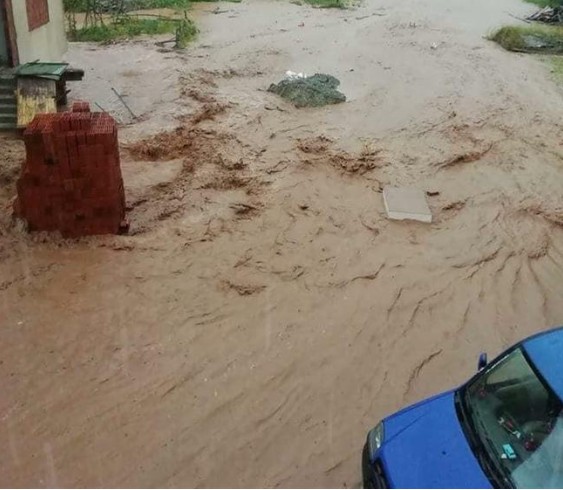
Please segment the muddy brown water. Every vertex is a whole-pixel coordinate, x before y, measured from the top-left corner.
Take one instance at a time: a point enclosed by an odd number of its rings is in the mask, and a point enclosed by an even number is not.
[[[132,227],[130,235],[67,241],[40,234],[29,236],[10,220],[10,200],[14,193],[14,171],[23,155],[20,142],[2,137],[0,259],[0,441],[5,449],[0,465],[2,486],[350,487],[360,484],[360,452],[367,430],[389,413],[424,397],[457,385],[475,373],[478,352],[486,349],[491,357],[526,335],[563,322],[560,292],[563,277],[562,90],[551,81],[548,67],[533,57],[509,54],[483,38],[491,29],[533,9],[515,0],[423,0],[366,2],[353,10],[317,10],[288,2],[261,0],[197,6],[201,38],[183,54],[161,48],[149,39],[111,46],[71,45],[69,60],[87,70],[84,82],[72,85],[73,97],[95,101],[125,123],[121,130],[123,168]],[[297,110],[265,90],[287,71],[329,73],[339,78],[348,103],[324,108]],[[386,220],[380,189],[384,185],[414,185],[430,192],[433,225]],[[132,123],[110,88],[118,88],[140,119]]]

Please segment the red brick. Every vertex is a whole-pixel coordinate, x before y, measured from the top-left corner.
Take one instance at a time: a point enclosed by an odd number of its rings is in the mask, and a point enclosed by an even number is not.
[[[65,236],[69,237],[92,234],[118,233],[125,216],[125,198],[120,166],[116,123],[107,113],[90,113],[88,103],[76,102],[71,113],[38,115],[28,126],[24,134],[27,157],[17,184],[18,198],[13,211],[26,220],[30,230],[58,230]]]

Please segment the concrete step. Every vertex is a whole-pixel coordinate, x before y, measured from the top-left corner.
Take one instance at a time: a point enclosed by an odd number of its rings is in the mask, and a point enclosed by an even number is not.
[[[15,89],[11,89],[9,88],[4,89],[0,87],[0,99],[10,98],[11,99],[15,99],[16,97]]]
[[[4,95],[0,94],[0,104],[16,104],[17,102],[17,100],[15,96],[8,95]]]
[[[0,99],[0,114],[5,115],[12,115],[17,114],[17,106],[14,100],[10,103],[3,103]]]
[[[15,95],[15,91],[17,87],[16,77],[12,73],[0,72],[0,131],[12,131],[17,129],[17,101]]]
[[[15,93],[16,87],[7,87],[0,86],[0,97],[6,95],[15,96]]]
[[[17,115],[15,114],[0,114],[0,124],[4,123],[7,124],[13,124],[15,128],[17,124]]]
[[[0,87],[16,87],[17,83],[15,78],[1,78],[0,76]]]
[[[0,95],[0,105],[5,104],[11,105],[13,104],[17,104],[16,98],[12,96],[4,96]]]

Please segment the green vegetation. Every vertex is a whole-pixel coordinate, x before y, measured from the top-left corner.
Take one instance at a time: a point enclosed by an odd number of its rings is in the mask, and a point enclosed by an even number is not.
[[[563,27],[557,26],[534,26],[509,26],[503,27],[494,33],[490,38],[508,50],[522,52],[533,52],[553,54],[563,54]]]
[[[115,6],[124,11],[164,8],[183,9],[189,8],[190,0],[130,0],[116,1],[112,2],[108,0],[99,0],[96,2],[90,2],[90,7],[94,7],[102,11],[111,12]],[[88,9],[89,0],[64,0],[64,7],[66,12],[86,12]]]
[[[97,0],[95,3],[98,10],[105,12],[111,12],[116,9],[126,12],[136,10],[156,9],[169,8],[179,10],[189,9],[191,2],[213,2],[221,0],[112,0]],[[64,7],[66,12],[87,12],[89,0],[64,0]],[[227,0],[238,3],[242,0]],[[93,6],[91,1],[90,6]]]
[[[306,3],[318,8],[338,8],[343,9],[348,8],[349,4],[348,0],[302,0]],[[301,4],[301,1],[297,0],[295,3]]]
[[[190,0],[130,0],[128,3],[128,10],[156,9],[161,8],[184,9],[189,8]]]
[[[86,7],[86,0],[63,0],[63,5],[65,12],[80,12],[85,11]]]
[[[555,56],[551,58],[552,68],[552,72],[554,75],[554,77],[558,82],[563,83],[563,57],[559,57]]]
[[[187,9],[190,4],[190,0],[64,0],[68,30],[68,39],[72,41],[107,43],[127,39],[141,35],[156,35],[168,33],[175,33],[176,48],[186,48],[188,43],[196,37],[198,30],[195,24],[187,15]],[[134,16],[126,13],[127,11],[148,9],[149,8],[167,8],[184,9],[184,19],[161,17]],[[80,26],[76,19],[82,13],[86,13],[83,22]]]
[[[541,7],[546,7],[548,6],[553,7],[561,5],[563,5],[563,0],[525,0],[531,3],[533,3]]]
[[[178,21],[159,19],[147,19],[131,17],[125,17],[116,22],[112,22],[107,24],[102,24],[76,29],[68,33],[69,40],[73,41],[106,43],[114,41],[126,39],[144,34],[149,35],[154,35],[175,32],[178,27]]]
[[[184,18],[177,27],[176,32],[176,40],[175,47],[179,49],[183,49],[198,35],[198,30],[194,22],[185,14]]]

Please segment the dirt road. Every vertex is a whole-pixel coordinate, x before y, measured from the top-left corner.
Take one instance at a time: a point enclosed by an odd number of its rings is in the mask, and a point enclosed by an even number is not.
[[[377,0],[346,11],[317,10],[280,1],[249,1],[201,7],[197,15],[202,32],[196,44],[184,53],[167,52],[149,40],[110,47],[73,46],[68,57],[88,72],[74,94],[104,106],[127,123],[127,115],[111,95],[111,85],[122,91],[141,120],[122,129],[123,166],[132,226],[130,236],[89,238],[74,243],[40,235],[30,237],[9,222],[9,201],[21,146],[4,138],[1,205],[0,259],[0,442],[6,449],[0,463],[2,486],[196,486],[337,487],[359,485],[360,450],[367,430],[389,413],[423,397],[459,384],[473,373],[481,349],[492,355],[524,336],[563,321],[563,185],[562,92],[549,78],[548,67],[535,58],[507,53],[483,38],[489,30],[531,10],[516,0]],[[333,107],[296,110],[265,90],[288,70],[329,73],[339,78],[349,102]],[[436,220],[430,225],[386,221],[380,190],[384,184],[413,185],[432,192],[429,202]]]

